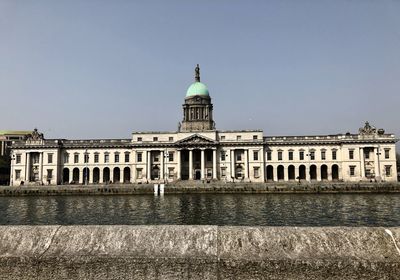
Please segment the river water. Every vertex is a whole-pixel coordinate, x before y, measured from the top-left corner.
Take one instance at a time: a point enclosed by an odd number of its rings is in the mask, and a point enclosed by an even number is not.
[[[133,225],[175,224],[184,225],[235,225],[260,226],[400,226],[400,194],[187,194],[169,195],[161,197],[155,197],[151,195],[121,195],[99,196],[53,196],[21,197],[0,197],[0,225],[91,225],[95,224],[106,225],[120,224]]]

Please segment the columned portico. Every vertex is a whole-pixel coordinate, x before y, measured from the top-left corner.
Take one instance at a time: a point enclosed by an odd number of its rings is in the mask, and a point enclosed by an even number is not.
[[[215,147],[213,150],[213,156],[212,154],[213,162],[213,178],[214,180],[217,179],[217,158],[216,160],[217,154],[217,150]]]
[[[193,149],[189,149],[189,180],[193,180]]]
[[[201,149],[201,165],[200,163],[201,167],[201,180],[204,180],[205,178],[205,158],[204,153],[205,155],[205,150],[203,149]]]
[[[365,166],[364,153],[364,149],[362,148],[359,149],[360,166],[360,176],[361,178],[365,178]]]
[[[177,167],[177,179],[180,180],[181,178],[181,170],[182,166],[181,161],[181,151],[179,148],[177,151],[177,158],[178,162]]]

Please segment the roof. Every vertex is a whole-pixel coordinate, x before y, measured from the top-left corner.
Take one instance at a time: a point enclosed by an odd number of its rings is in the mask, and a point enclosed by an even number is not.
[[[27,135],[32,133],[32,130],[27,131],[23,130],[0,130],[0,135]]]

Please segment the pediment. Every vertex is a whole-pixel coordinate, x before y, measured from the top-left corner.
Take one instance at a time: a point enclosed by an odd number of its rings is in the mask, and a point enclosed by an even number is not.
[[[177,144],[184,145],[205,145],[216,144],[217,142],[211,139],[198,134],[194,134],[179,141],[177,141]]]

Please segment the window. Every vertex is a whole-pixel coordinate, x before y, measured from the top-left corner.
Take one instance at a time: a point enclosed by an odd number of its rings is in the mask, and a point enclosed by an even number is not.
[[[130,159],[130,153],[126,152],[128,153],[125,153],[125,163],[129,163]]]
[[[119,163],[119,153],[115,153],[117,154],[114,154],[114,161],[115,163]]]
[[[138,153],[137,154],[137,162],[142,162],[142,153],[140,152]]]
[[[142,137],[138,137],[137,140],[139,142],[141,142],[142,141]]]
[[[354,159],[354,150],[349,150],[349,159]]]
[[[153,141],[155,142],[158,141],[158,137],[153,137]]]
[[[241,136],[239,135],[238,134],[236,138],[238,142],[239,141],[241,140]]]
[[[272,153],[273,152],[269,151],[267,153],[267,160],[271,161],[272,159]]]
[[[173,137],[169,137],[169,141],[172,142],[174,141]]]
[[[337,158],[337,152],[338,151],[334,150],[332,152],[332,160],[336,160]]]
[[[21,162],[21,154],[17,154],[16,157],[16,164],[20,164]]]
[[[258,138],[258,136],[257,135],[253,135],[253,140],[257,140]]]
[[[211,153],[207,153],[206,159],[208,162],[212,161],[212,154]]]
[[[370,157],[370,151],[368,150],[364,150],[364,155],[365,159],[369,159]]]
[[[304,151],[300,151],[299,154],[299,158],[300,160],[304,160]]]
[[[32,160],[33,164],[38,164],[39,162],[39,155],[38,154],[34,154],[32,157]]]
[[[52,179],[52,175],[53,171],[52,169],[48,169],[47,172],[47,179],[50,180]]]
[[[221,170],[221,177],[224,178],[226,177],[226,167],[222,167]]]
[[[355,176],[355,166],[350,166],[350,176]]]
[[[223,140],[221,141],[225,140],[225,136],[221,136],[220,139],[221,140]]]
[[[138,171],[136,173],[138,174],[136,174],[138,179],[142,179],[142,168],[138,168],[136,171]]]
[[[221,161],[225,161],[226,159],[226,155],[225,151],[221,151],[220,155],[221,153]]]
[[[385,175],[389,177],[391,176],[391,166],[389,165],[387,166],[385,166]]]
[[[74,154],[74,163],[79,163],[79,154]]]
[[[53,163],[53,155],[54,154],[50,153],[48,155],[48,164],[49,164]]]
[[[315,151],[310,151],[310,155],[309,153],[310,157],[310,160],[315,160]]]
[[[159,162],[159,155],[154,155],[154,162]]]
[[[168,153],[169,157],[168,155],[169,162],[173,162],[174,160],[174,152],[170,152]]]
[[[258,151],[253,151],[253,159],[254,161],[258,161],[259,159],[258,155]]]
[[[94,162],[97,163],[99,162],[99,155],[100,154],[96,153],[94,155]]]
[[[64,153],[64,163],[69,163],[69,154],[68,153]]]
[[[326,160],[326,152],[327,151],[323,150],[321,152],[321,160]]]
[[[108,154],[104,154],[104,162],[107,163],[109,162],[109,154],[107,153]]]
[[[21,177],[21,170],[15,170],[15,176],[16,180],[19,180]]]
[[[174,179],[174,174],[175,176],[174,172],[174,168],[168,168],[168,175],[169,179]]]
[[[255,178],[259,178],[259,167],[254,167],[254,176]]]
[[[86,153],[84,155],[84,163],[88,163],[89,161],[89,155],[90,154]]]
[[[282,153],[283,155],[282,151],[278,151],[278,160],[281,161],[282,159]]]
[[[293,151],[289,151],[288,155],[289,159],[289,160],[293,160]]]
[[[241,161],[242,160],[242,156],[241,153],[237,153],[236,158],[237,161]]]
[[[385,155],[385,159],[389,159],[390,157],[390,149],[385,149],[384,151]]]

